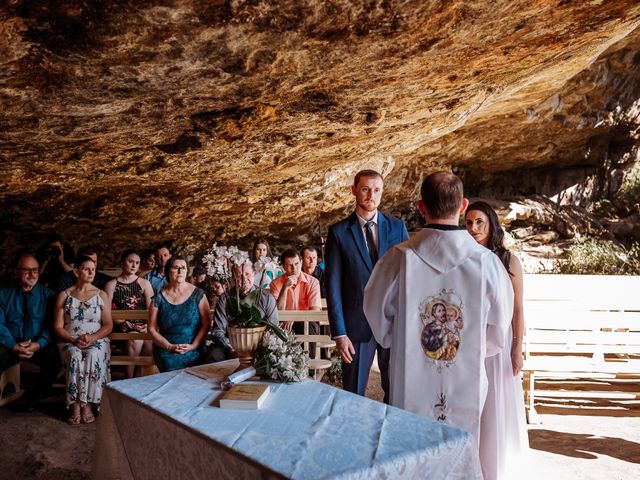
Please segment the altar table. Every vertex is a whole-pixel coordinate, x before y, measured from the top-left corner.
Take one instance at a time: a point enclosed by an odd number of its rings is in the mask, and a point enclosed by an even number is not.
[[[116,479],[283,479],[481,479],[479,460],[471,437],[468,433],[315,381],[292,384],[272,384],[270,395],[259,410],[241,410],[221,409],[216,406],[222,392],[210,382],[182,371],[176,371],[114,382],[107,386],[103,394],[101,412],[97,425],[92,477],[97,480]]]

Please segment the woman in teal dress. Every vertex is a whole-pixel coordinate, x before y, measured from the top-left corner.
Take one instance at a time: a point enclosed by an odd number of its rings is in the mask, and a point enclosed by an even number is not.
[[[162,372],[180,369],[199,364],[202,360],[202,345],[204,337],[210,326],[211,321],[209,304],[203,290],[194,286],[186,281],[188,268],[186,259],[176,256],[169,259],[165,265],[165,276],[168,280],[168,285],[155,295],[150,306],[148,329],[153,338],[153,355],[158,369]]]

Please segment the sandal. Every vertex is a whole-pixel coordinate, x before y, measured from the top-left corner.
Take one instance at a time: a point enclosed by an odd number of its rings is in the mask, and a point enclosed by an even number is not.
[[[87,408],[83,408],[83,413],[82,411],[81,419],[83,424],[89,424],[94,422],[95,421],[95,417],[92,412],[90,407],[85,407]]]
[[[72,408],[71,412],[66,422],[70,425],[79,425],[81,422],[82,417],[81,416],[80,408],[76,409],[78,410]]]

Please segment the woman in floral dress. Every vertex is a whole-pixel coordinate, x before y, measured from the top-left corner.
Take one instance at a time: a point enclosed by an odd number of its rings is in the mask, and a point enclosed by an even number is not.
[[[76,260],[73,271],[77,279],[74,285],[59,294],[56,303],[54,323],[55,332],[61,341],[62,360],[66,370],[66,404],[70,411],[68,423],[74,425],[81,423],[92,423],[95,419],[91,406],[99,406],[101,399],[103,386],[110,381],[110,346],[108,337],[112,329],[111,309],[106,293],[92,285],[96,270],[96,264],[91,258],[83,256]]]
[[[122,271],[120,275],[106,284],[105,291],[109,298],[112,310],[147,310],[154,292],[150,282],[136,275],[140,266],[141,258],[136,250],[129,249],[124,251],[121,257]],[[148,340],[127,340],[127,355],[131,357],[152,355],[152,342]],[[114,329],[127,333],[134,332],[147,333],[147,320],[137,322],[127,321],[118,322],[114,320]],[[141,369],[130,364],[127,368],[127,377],[131,379],[134,375],[134,369]]]

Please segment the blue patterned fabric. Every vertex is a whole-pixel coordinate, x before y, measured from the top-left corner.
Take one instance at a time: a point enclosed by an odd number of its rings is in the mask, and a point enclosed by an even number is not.
[[[160,294],[163,288],[165,288],[168,282],[165,276],[160,272],[153,270],[145,274],[143,278],[149,281],[151,284],[155,294]]]
[[[207,381],[182,371],[177,371],[111,383],[107,388],[115,422],[119,425],[120,437],[113,445],[122,445],[124,449],[115,459],[129,458],[131,471],[144,471],[151,474],[150,469],[160,461],[156,458],[146,464],[134,452],[174,449],[171,464],[165,465],[159,474],[169,477],[185,471],[210,472],[225,471],[229,477],[235,474],[242,478],[243,472],[234,472],[231,466],[217,461],[216,450],[222,453],[230,451],[250,465],[261,465],[271,473],[262,478],[323,479],[482,479],[477,453],[470,435],[458,429],[313,381],[291,384],[271,384],[271,392],[259,410],[219,409],[216,403],[222,392]],[[195,446],[202,455],[194,456],[189,453]],[[207,439],[208,448],[197,442],[203,438]],[[144,419],[140,411],[153,412]],[[161,418],[172,420],[161,426]],[[193,465],[197,461],[205,462],[206,466]],[[176,444],[175,438],[182,438],[182,444]],[[105,455],[111,450],[103,447]]]
[[[168,302],[160,290],[152,299],[153,304],[158,308],[158,332],[172,344],[187,344],[192,343],[201,325],[199,308],[198,306],[204,294],[203,290],[196,287],[188,299],[179,305],[175,305]],[[200,363],[202,356],[201,348],[182,354],[177,354],[153,345],[153,355],[158,369],[162,372],[180,369]]]

